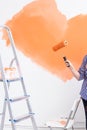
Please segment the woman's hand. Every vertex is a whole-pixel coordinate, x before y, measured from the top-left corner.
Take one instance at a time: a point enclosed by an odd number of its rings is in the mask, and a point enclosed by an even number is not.
[[[66,57],[63,57],[65,63],[67,67],[70,67],[71,63],[69,60],[68,61]]]
[[[68,60],[67,59],[66,57],[63,57],[65,63],[68,68],[69,66],[69,68],[71,71],[74,77],[78,80],[79,80],[80,75],[78,71],[74,68],[73,64]]]

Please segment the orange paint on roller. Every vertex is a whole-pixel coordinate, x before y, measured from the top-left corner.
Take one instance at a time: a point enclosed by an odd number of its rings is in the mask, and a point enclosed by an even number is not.
[[[53,45],[53,50],[56,51],[68,45],[68,42],[65,40],[63,41],[58,44],[54,46]]]

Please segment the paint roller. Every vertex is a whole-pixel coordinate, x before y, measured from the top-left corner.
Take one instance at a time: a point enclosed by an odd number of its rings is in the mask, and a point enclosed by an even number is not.
[[[68,41],[64,40],[65,41],[62,41],[56,45],[54,46],[53,47],[53,51],[55,51],[59,50],[59,49],[64,47],[68,45]]]
[[[53,47],[53,51],[56,51],[62,48],[63,47],[67,46],[68,45],[68,41],[64,40],[65,41],[62,41],[58,44],[54,46]],[[70,67],[70,65],[68,61],[67,60],[66,56],[64,56],[63,59],[66,64],[67,67]]]

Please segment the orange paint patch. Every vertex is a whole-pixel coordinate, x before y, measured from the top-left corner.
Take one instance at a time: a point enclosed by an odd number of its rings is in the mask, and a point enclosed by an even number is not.
[[[55,4],[54,0],[38,0],[31,3],[26,6],[17,14],[11,20],[6,23],[11,29],[15,43],[17,48],[22,51],[25,55],[31,58],[35,62],[39,64],[50,72],[56,75],[60,78],[64,80],[70,79],[72,76],[72,75],[66,67],[63,60],[62,56],[67,56],[74,64],[76,68],[78,68],[80,61],[81,63],[82,58],[86,52],[87,42],[86,34],[87,34],[86,29],[87,31],[87,16],[78,16],[72,19],[67,22],[66,17],[60,13],[61,12],[57,9],[56,2]],[[69,44],[69,45],[65,47],[60,49],[56,52],[53,51],[53,46],[57,44],[63,40],[68,40]],[[6,38],[6,35],[4,35],[4,38]],[[67,27],[68,25],[68,29]]]
[[[61,120],[59,121],[62,125],[66,125],[66,120]]]

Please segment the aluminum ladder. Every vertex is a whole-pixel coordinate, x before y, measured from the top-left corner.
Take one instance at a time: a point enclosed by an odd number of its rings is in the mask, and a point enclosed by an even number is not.
[[[13,58],[10,63],[9,67],[11,68],[14,62],[15,62],[17,69],[18,75],[20,75],[16,78],[8,79],[6,76],[6,74],[2,60],[1,53],[0,56],[0,67],[1,75],[2,79],[1,77],[0,82],[2,82],[4,89],[5,94],[5,98],[4,100],[2,113],[1,117],[1,121],[0,130],[3,130],[5,125],[5,123],[6,111],[8,105],[9,119],[10,117],[9,121],[11,122],[12,130],[16,130],[17,128],[16,123],[24,120],[30,118],[32,126],[33,129],[36,130],[37,130],[37,127],[36,122],[34,116],[34,112],[33,114],[29,99],[30,95],[27,94],[27,92],[24,81],[20,68],[19,61],[18,61],[16,49],[13,38],[11,31],[9,27],[5,25],[1,26],[0,27],[0,31],[3,30],[5,30],[7,32],[8,38],[9,39],[13,54]],[[12,111],[12,106],[11,104],[18,101],[22,101],[20,100],[24,100],[26,104],[28,111],[28,113],[27,114],[17,118],[14,118],[13,109]],[[12,87],[10,87],[12,82],[15,83],[13,82],[18,82],[16,81],[20,82],[23,92],[23,96],[11,99],[9,93],[9,89]]]

